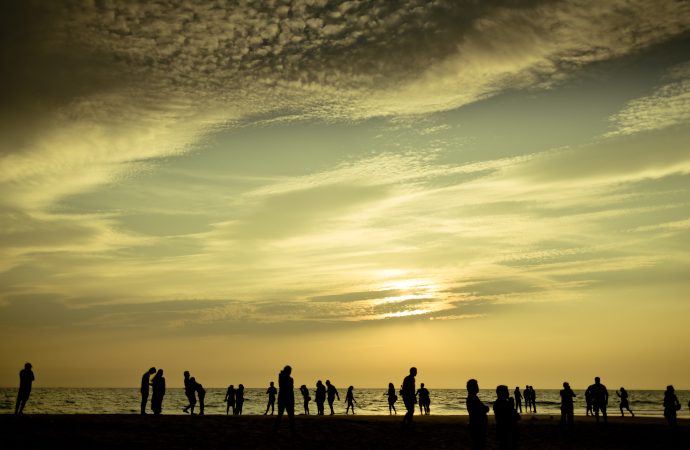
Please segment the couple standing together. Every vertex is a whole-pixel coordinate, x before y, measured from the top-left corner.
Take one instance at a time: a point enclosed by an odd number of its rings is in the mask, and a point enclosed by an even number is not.
[[[149,387],[151,387],[152,393],[151,404],[151,408],[154,414],[159,415],[162,411],[163,398],[165,394],[165,379],[163,376],[163,370],[158,368],[158,372],[155,367],[151,367],[148,371],[143,374],[141,382],[141,415],[145,414],[146,406],[149,395]],[[154,374],[153,379],[149,378]]]

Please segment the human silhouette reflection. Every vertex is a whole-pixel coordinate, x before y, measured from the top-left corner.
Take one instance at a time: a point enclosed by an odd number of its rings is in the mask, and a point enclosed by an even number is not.
[[[476,379],[471,379],[466,382],[467,394],[466,405],[469,417],[469,427],[472,449],[475,450],[484,450],[486,446],[487,422],[488,424],[487,415],[489,409],[478,397],[479,387]]]
[[[327,392],[327,398],[330,409],[330,415],[334,415],[334,411],[333,404],[336,398],[340,401],[339,393],[338,392],[334,385],[331,384],[330,380],[326,380]]]
[[[271,415],[275,414],[274,413],[274,409],[275,401],[277,393],[277,389],[275,388],[274,383],[275,382],[271,381],[266,393],[268,396],[268,400],[266,410],[263,415],[268,415],[269,408],[271,411]]]
[[[347,405],[346,410],[346,416],[351,408],[353,415],[355,414],[354,404],[355,406],[356,402],[356,401],[354,397],[353,386],[349,386],[346,394],[346,398],[345,401]]]
[[[567,430],[572,430],[574,423],[574,404],[573,399],[577,396],[572,390],[568,382],[563,382],[563,388],[560,392],[561,402],[561,427]]]
[[[163,398],[165,394],[166,387],[163,369],[158,369],[151,382],[152,390],[151,408],[154,414],[159,415],[162,413],[162,408]]]
[[[190,376],[190,372],[185,370],[184,375],[184,386],[185,394],[187,398],[189,404],[182,410],[186,413],[190,412],[190,409],[193,416],[196,403],[196,397],[195,390],[196,392],[195,382]]]
[[[417,375],[417,371],[416,367],[411,367],[408,375],[404,379],[402,385],[401,393],[406,410],[406,412],[402,424],[403,428],[412,426],[415,407],[416,402],[415,377]]]
[[[588,389],[590,392],[592,400],[592,407],[597,422],[599,422],[599,415],[601,412],[604,423],[607,423],[607,407],[609,394],[607,388],[600,381],[600,377],[596,376],[595,379],[595,383],[589,386]]]
[[[287,412],[289,421],[290,429],[294,432],[294,381],[291,375],[291,366],[286,365],[279,375],[278,382],[279,391],[278,392],[278,414],[275,424],[275,428],[277,429],[281,421],[284,412]]]
[[[324,415],[324,404],[326,400],[326,388],[320,379],[316,382],[315,398],[315,402],[317,406],[317,415]]]
[[[300,387],[300,391],[302,395],[303,399],[304,412],[305,416],[310,414],[309,407],[309,403],[311,399],[308,388],[307,388],[305,384]]]
[[[634,414],[629,405],[629,396],[627,391],[622,386],[619,391],[616,391],[617,396],[620,398],[620,402],[619,406],[621,414],[621,416],[624,416],[624,408],[630,413],[633,418]]]
[[[518,387],[517,385],[514,391],[515,407],[517,412],[522,413],[522,401],[523,397],[520,391],[519,385]]]
[[[416,393],[416,396],[418,399],[420,411],[420,414],[424,414],[428,415],[430,412],[430,395],[428,389],[425,388],[425,384],[421,383],[419,388]]]
[[[143,415],[146,414],[146,408],[147,402],[149,395],[149,387],[151,384],[150,379],[151,375],[156,373],[156,367],[152,367],[143,374],[141,381],[141,386],[140,390],[141,396],[141,409],[140,413]]]
[[[227,390],[225,395],[224,402],[226,402],[226,414],[227,416],[232,408],[232,410],[233,416],[235,412],[235,390],[234,385],[230,385]]]
[[[396,394],[394,384],[391,382],[388,387],[387,396],[389,411],[389,415],[392,415],[394,412],[397,416],[397,411],[395,407],[395,404],[398,398]]]
[[[244,397],[244,388],[243,384],[239,384],[237,389],[235,392],[235,402],[234,415],[242,415],[243,409],[243,405],[245,400]]]
[[[514,399],[510,397],[507,385],[499,385],[496,389],[497,398],[493,405],[499,449],[517,449],[517,422],[519,416],[514,407]]]
[[[32,388],[32,384],[35,378],[32,368],[32,364],[27,362],[24,367],[19,373],[20,382],[15,407],[15,415],[23,414],[24,408],[29,398]]]
[[[664,408],[664,416],[672,429],[675,430],[677,427],[677,413],[681,408],[680,403],[675,393],[675,389],[672,385],[668,385],[664,394],[663,406]]]

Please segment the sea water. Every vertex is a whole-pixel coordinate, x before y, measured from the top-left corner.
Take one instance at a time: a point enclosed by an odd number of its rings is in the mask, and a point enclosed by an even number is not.
[[[25,414],[136,414],[140,412],[140,396],[138,388],[34,388],[25,409]],[[467,393],[464,389],[430,389],[431,415],[467,415],[465,404]],[[386,387],[374,389],[370,388],[356,388],[354,392],[356,401],[355,414],[388,415],[387,391]],[[663,390],[628,390],[630,406],[636,415],[663,417]],[[560,415],[560,402],[559,389],[536,389],[537,403],[537,414]],[[267,401],[266,388],[247,388],[245,392],[243,414],[257,415],[265,413]],[[183,388],[168,388],[163,403],[163,414],[184,414],[183,409],[187,402]],[[224,401],[226,388],[206,388],[205,414],[225,414],[226,408]],[[0,413],[13,413],[17,394],[17,388],[0,388]],[[690,391],[680,390],[676,393],[683,407],[677,417],[690,417],[688,406]],[[585,415],[584,391],[575,389],[575,415]],[[609,415],[619,415],[618,400],[614,391],[610,391],[608,410]],[[339,388],[341,400],[334,403],[335,414],[344,414],[346,388]],[[480,399],[489,406],[496,396],[494,390],[482,390],[479,395]],[[295,390],[295,414],[304,414],[302,397],[299,391]],[[313,389],[309,406],[311,414],[316,414]],[[404,414],[404,406],[400,398],[395,405],[399,414]],[[330,412],[326,402],[326,415]]]

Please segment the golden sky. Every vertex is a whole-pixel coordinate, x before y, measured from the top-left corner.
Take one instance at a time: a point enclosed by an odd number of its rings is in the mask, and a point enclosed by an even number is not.
[[[150,365],[165,368],[170,386],[181,385],[182,370],[191,370],[206,386],[262,386],[289,363],[298,384],[329,378],[337,385],[383,386],[400,380],[412,364],[419,368],[418,380],[437,387],[460,387],[473,376],[484,386],[499,384],[556,387],[566,380],[578,388],[598,375],[610,384],[640,388],[689,387],[690,243],[690,3],[671,0],[455,1],[349,1],[125,2],[105,1],[9,1],[0,9],[0,385],[13,386],[24,361],[33,363],[37,386],[133,386]]]

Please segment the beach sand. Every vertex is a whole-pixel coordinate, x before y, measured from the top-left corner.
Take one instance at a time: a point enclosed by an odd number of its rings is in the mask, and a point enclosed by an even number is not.
[[[403,416],[296,416],[295,421],[295,433],[291,433],[286,418],[278,430],[274,431],[275,418],[262,416],[217,416],[61,415],[30,415],[20,416],[0,415],[0,436],[2,448],[60,449],[64,448],[119,449],[176,449],[233,448],[266,449],[288,448],[301,449],[457,449],[470,448],[466,416],[415,416],[415,427],[410,430],[402,430],[400,424]],[[575,429],[569,437],[562,435],[558,425],[558,416],[524,416],[519,423],[521,449],[665,449],[669,448],[690,449],[690,420],[680,420],[675,445],[665,420],[659,418],[610,418],[607,426],[597,425],[591,417],[576,417]],[[488,449],[497,449],[493,417],[489,417]]]

